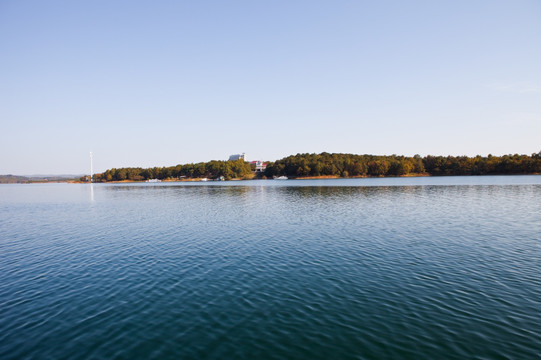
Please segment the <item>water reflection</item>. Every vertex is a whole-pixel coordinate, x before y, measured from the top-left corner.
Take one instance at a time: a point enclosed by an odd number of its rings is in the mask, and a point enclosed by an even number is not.
[[[379,186],[342,186],[367,182],[341,179],[335,187],[333,181],[235,182],[209,185],[159,184],[51,184],[0,186],[0,248],[3,258],[0,265],[3,340],[0,345],[0,358],[83,358],[91,352],[96,358],[154,358],[354,358],[438,358],[463,359],[468,354],[475,358],[536,358],[541,331],[536,315],[540,298],[541,219],[541,185],[512,186],[505,184],[398,185],[373,179]],[[155,339],[171,339],[160,347],[145,346],[149,331]]]

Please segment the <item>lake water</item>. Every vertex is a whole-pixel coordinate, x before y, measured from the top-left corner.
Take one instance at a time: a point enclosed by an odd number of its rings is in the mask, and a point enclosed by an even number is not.
[[[0,185],[0,358],[5,359],[485,359],[538,359],[541,355],[541,176],[489,176],[485,177],[456,177],[184,183],[75,185],[71,184]]]

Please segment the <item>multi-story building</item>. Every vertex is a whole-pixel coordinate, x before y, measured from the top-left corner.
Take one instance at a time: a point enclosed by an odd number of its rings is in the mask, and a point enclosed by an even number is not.
[[[246,154],[244,153],[240,154],[238,154],[230,155],[229,160],[230,161],[235,161],[241,159],[245,161],[246,161]]]

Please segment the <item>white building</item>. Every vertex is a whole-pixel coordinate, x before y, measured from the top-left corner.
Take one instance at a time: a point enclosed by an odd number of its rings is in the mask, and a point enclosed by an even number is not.
[[[263,162],[258,160],[259,161],[254,161],[250,162],[250,164],[255,166],[255,172],[264,172],[266,168],[267,164]]]
[[[241,159],[245,161],[246,161],[246,154],[244,153],[240,154],[238,154],[230,155],[229,160],[230,161],[235,161]]]

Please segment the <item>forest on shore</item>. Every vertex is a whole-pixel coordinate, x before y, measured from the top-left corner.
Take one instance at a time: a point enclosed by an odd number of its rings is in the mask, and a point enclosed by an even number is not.
[[[207,162],[193,163],[169,167],[137,168],[133,167],[123,168],[115,168],[108,170],[103,173],[94,175],[93,180],[96,182],[121,181],[129,180],[132,181],[143,181],[153,179],[165,180],[204,178],[215,179],[223,176],[225,180],[236,179],[243,179],[253,177],[252,169],[249,163],[243,160],[227,161],[220,161],[215,160]]]
[[[319,154],[302,154],[292,155],[274,162],[267,162],[266,170],[255,174],[255,178],[272,178],[282,176],[293,178],[330,176],[337,177],[365,177],[430,175],[435,176],[537,174],[541,173],[541,152],[529,155],[479,156],[472,157],[464,156],[428,156],[422,157],[418,155],[411,157],[395,155],[386,156],[372,155],[361,155],[323,152]],[[224,180],[254,178],[255,169],[249,163],[242,160],[230,161],[214,161],[193,163],[168,167],[138,168],[133,167],[123,168],[114,168],[99,174],[95,174],[93,178],[95,182],[124,181],[143,181],[152,179],[167,180],[176,180],[202,178],[215,179],[223,177]]]
[[[268,176],[308,177],[327,176],[354,177],[370,176],[374,177],[385,176],[432,175],[438,176],[451,175],[485,175],[508,174],[532,174],[541,172],[541,152],[530,156],[524,155],[505,155],[500,157],[490,155],[486,157],[478,156],[474,157],[460,156],[428,156],[422,157],[418,155],[410,157],[396,155],[386,156],[320,153],[322,154],[299,154],[282,159],[268,165],[266,172]]]

